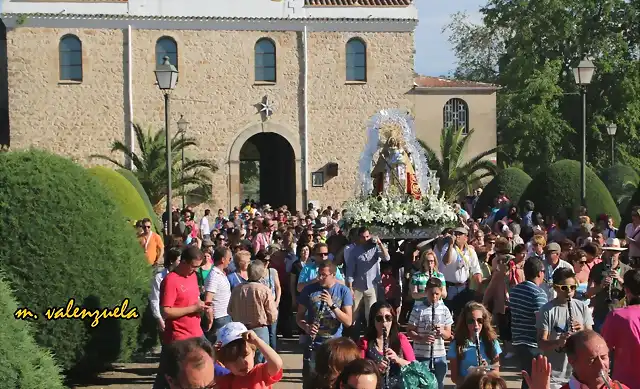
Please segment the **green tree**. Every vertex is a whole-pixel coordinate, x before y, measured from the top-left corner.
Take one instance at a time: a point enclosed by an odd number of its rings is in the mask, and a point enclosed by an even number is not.
[[[113,141],[111,153],[117,153],[131,160],[135,168],[133,172],[140,182],[154,207],[166,197],[166,179],[167,175],[166,162],[166,137],[163,129],[153,133],[150,128],[144,129],[138,124],[134,124],[135,137],[139,152],[132,152],[127,144],[121,141]],[[172,195],[176,197],[182,196],[183,193],[191,198],[206,201],[211,194],[212,182],[212,174],[216,172],[218,168],[214,161],[207,159],[193,159],[188,154],[188,149],[198,147],[198,141],[193,137],[183,137],[176,133],[171,140],[172,158]],[[92,155],[91,158],[99,159],[108,161],[123,169],[127,169],[124,164],[112,157],[103,155]],[[185,153],[185,163],[182,167],[181,157],[183,149]]]
[[[0,379],[4,388],[19,389],[64,389],[63,380],[61,374],[61,369],[57,366],[52,354],[47,350],[39,346],[34,339],[31,325],[25,320],[17,320],[14,316],[19,307],[10,287],[3,274],[0,273],[0,343],[5,351],[0,354]],[[21,303],[20,307],[25,307]]]
[[[454,74],[455,78],[480,82],[493,83],[498,80],[498,62],[505,49],[504,45],[505,39],[504,32],[499,30],[493,30],[481,23],[474,23],[466,12],[457,12],[451,16],[451,20],[443,29],[443,33],[449,33],[448,40],[458,61]]]
[[[452,40],[459,65],[456,75],[479,75],[476,80],[493,82],[501,86],[498,96],[498,137],[501,151],[498,155],[499,161],[509,164],[520,161],[529,174],[535,174],[540,169],[562,158],[580,159],[581,149],[582,107],[580,94],[571,69],[585,56],[592,56],[597,69],[592,82],[587,88],[587,161],[594,170],[600,170],[609,164],[606,129],[606,123],[614,122],[618,125],[617,152],[620,162],[635,168],[640,167],[640,133],[640,98],[639,23],[640,5],[639,1],[609,0],[605,2],[569,0],[514,1],[508,0],[489,0],[481,10],[483,17],[482,24],[474,25],[457,15],[453,16]],[[494,69],[495,53],[498,57],[495,77],[486,69]]]
[[[427,157],[429,168],[435,172],[439,178],[440,190],[449,200],[454,200],[464,193],[470,191],[472,186],[481,179],[494,176],[497,171],[496,165],[491,161],[485,159],[486,157],[496,153],[498,149],[494,148],[469,158],[465,155],[468,145],[475,132],[472,128],[467,135],[463,134],[463,128],[457,129],[448,127],[441,130],[440,145],[440,150],[439,154],[420,139],[419,141]]]

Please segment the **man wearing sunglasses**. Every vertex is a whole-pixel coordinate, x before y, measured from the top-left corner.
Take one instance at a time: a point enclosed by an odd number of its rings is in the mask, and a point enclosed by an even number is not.
[[[442,250],[440,270],[444,275],[447,287],[447,297],[445,302],[452,312],[455,317],[465,304],[469,301],[474,298],[474,292],[469,289],[469,279],[473,278],[476,285],[482,284],[482,273],[476,251],[468,243],[468,230],[464,227],[458,227],[453,230],[453,237],[449,237],[445,238],[445,243]]]
[[[152,231],[152,221],[148,218],[144,218],[142,221],[142,233],[140,236],[140,241],[144,249],[149,264],[156,266],[162,266],[163,262],[159,260],[163,258],[164,250],[164,245],[161,237]]]
[[[544,258],[545,260],[545,277],[544,282],[541,286],[542,288],[547,294],[548,299],[551,300],[556,297],[556,292],[553,286],[553,276],[556,271],[562,268],[570,269],[573,273],[573,266],[560,258],[562,250],[560,245],[554,241],[546,245]]]
[[[559,388],[570,379],[572,372],[571,366],[568,365],[566,353],[564,349],[566,341],[571,334],[586,329],[592,329],[593,321],[587,305],[582,301],[573,299],[577,288],[577,282],[575,274],[571,269],[561,268],[554,272],[552,279],[556,297],[544,305],[540,311],[540,318],[537,322],[539,348],[544,351],[552,368],[551,379],[551,389]]]

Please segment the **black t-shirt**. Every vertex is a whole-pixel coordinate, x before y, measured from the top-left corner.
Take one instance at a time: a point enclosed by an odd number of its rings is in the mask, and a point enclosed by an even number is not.
[[[302,268],[302,266],[301,262],[298,258],[292,265],[291,272],[289,273],[295,275],[295,278],[298,279]],[[297,291],[297,287],[294,295],[299,296],[300,293]]]
[[[608,313],[609,311],[609,297],[608,288],[605,288],[591,299],[593,310],[594,320],[599,321],[603,321]],[[589,283],[593,282],[599,286],[604,278],[604,272],[608,271],[608,261],[603,261],[592,268],[589,275]],[[617,280],[613,280],[611,286],[611,296],[612,300],[621,300],[624,296],[624,292],[623,287]],[[619,261],[616,269],[622,278],[624,277],[625,273],[632,269],[629,266]]]

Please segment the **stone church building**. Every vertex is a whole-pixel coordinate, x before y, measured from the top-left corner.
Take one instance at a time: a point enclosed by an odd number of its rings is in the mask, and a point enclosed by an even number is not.
[[[36,147],[62,154],[87,165],[100,163],[87,157],[93,154],[108,154],[113,140],[123,140],[136,151],[132,122],[157,130],[164,127],[164,98],[155,81],[154,70],[166,55],[179,71],[177,86],[171,93],[170,116],[172,134],[178,130],[176,123],[182,114],[189,123],[187,134],[199,138],[198,156],[214,159],[220,168],[214,178],[212,207],[228,208],[239,204],[242,199],[240,167],[243,160],[260,160],[260,200],[275,206],[285,204],[300,210],[309,200],[336,207],[353,194],[358,161],[366,139],[366,123],[370,117],[383,108],[414,109],[410,92],[414,86],[414,31],[419,17],[412,0],[248,0],[226,1],[196,0],[80,0],[63,2],[54,0],[3,0],[2,9],[6,33],[6,73],[9,124],[4,137],[10,139],[11,149]]]

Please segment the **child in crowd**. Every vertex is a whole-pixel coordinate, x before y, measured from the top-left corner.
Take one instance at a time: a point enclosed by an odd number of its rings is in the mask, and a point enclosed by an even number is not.
[[[490,313],[482,304],[473,301],[466,304],[457,321],[454,337],[449,346],[447,357],[451,367],[451,378],[454,383],[461,384],[469,373],[479,368],[499,373],[499,357],[502,351],[498,341],[496,332],[492,325],[492,319]]]
[[[283,375],[283,362],[280,356],[266,343],[257,336],[253,331],[249,331],[244,324],[237,322],[231,322],[220,328],[217,334],[218,341],[216,356],[219,362],[232,373],[216,379],[217,389],[263,389],[272,388],[273,384],[279,382]],[[265,363],[254,365],[256,349],[258,349],[266,359]]]
[[[552,277],[555,291],[557,295],[554,299],[546,303],[540,310],[540,319],[537,323],[538,333],[538,347],[544,351],[552,368],[550,389],[558,389],[571,378],[572,370],[568,363],[566,354],[563,349],[567,339],[571,333],[592,328],[593,322],[589,309],[584,302],[574,298],[578,284],[575,273],[570,268],[559,268],[554,273]]]
[[[415,304],[411,314],[407,329],[409,335],[414,341],[414,351],[416,359],[421,362],[425,362],[436,371],[433,372],[438,382],[439,389],[444,389],[444,381],[447,371],[446,351],[445,347],[444,340],[451,338],[451,327],[453,323],[452,315],[442,300],[442,295],[443,283],[439,278],[432,277],[427,283],[425,287],[426,291],[426,298],[423,302]],[[433,346],[433,354],[431,349]]]
[[[384,296],[386,301],[393,307],[394,313],[397,318],[398,310],[401,304],[401,293],[400,286],[397,279],[393,274],[393,265],[389,262],[381,262],[381,281],[384,292]]]

